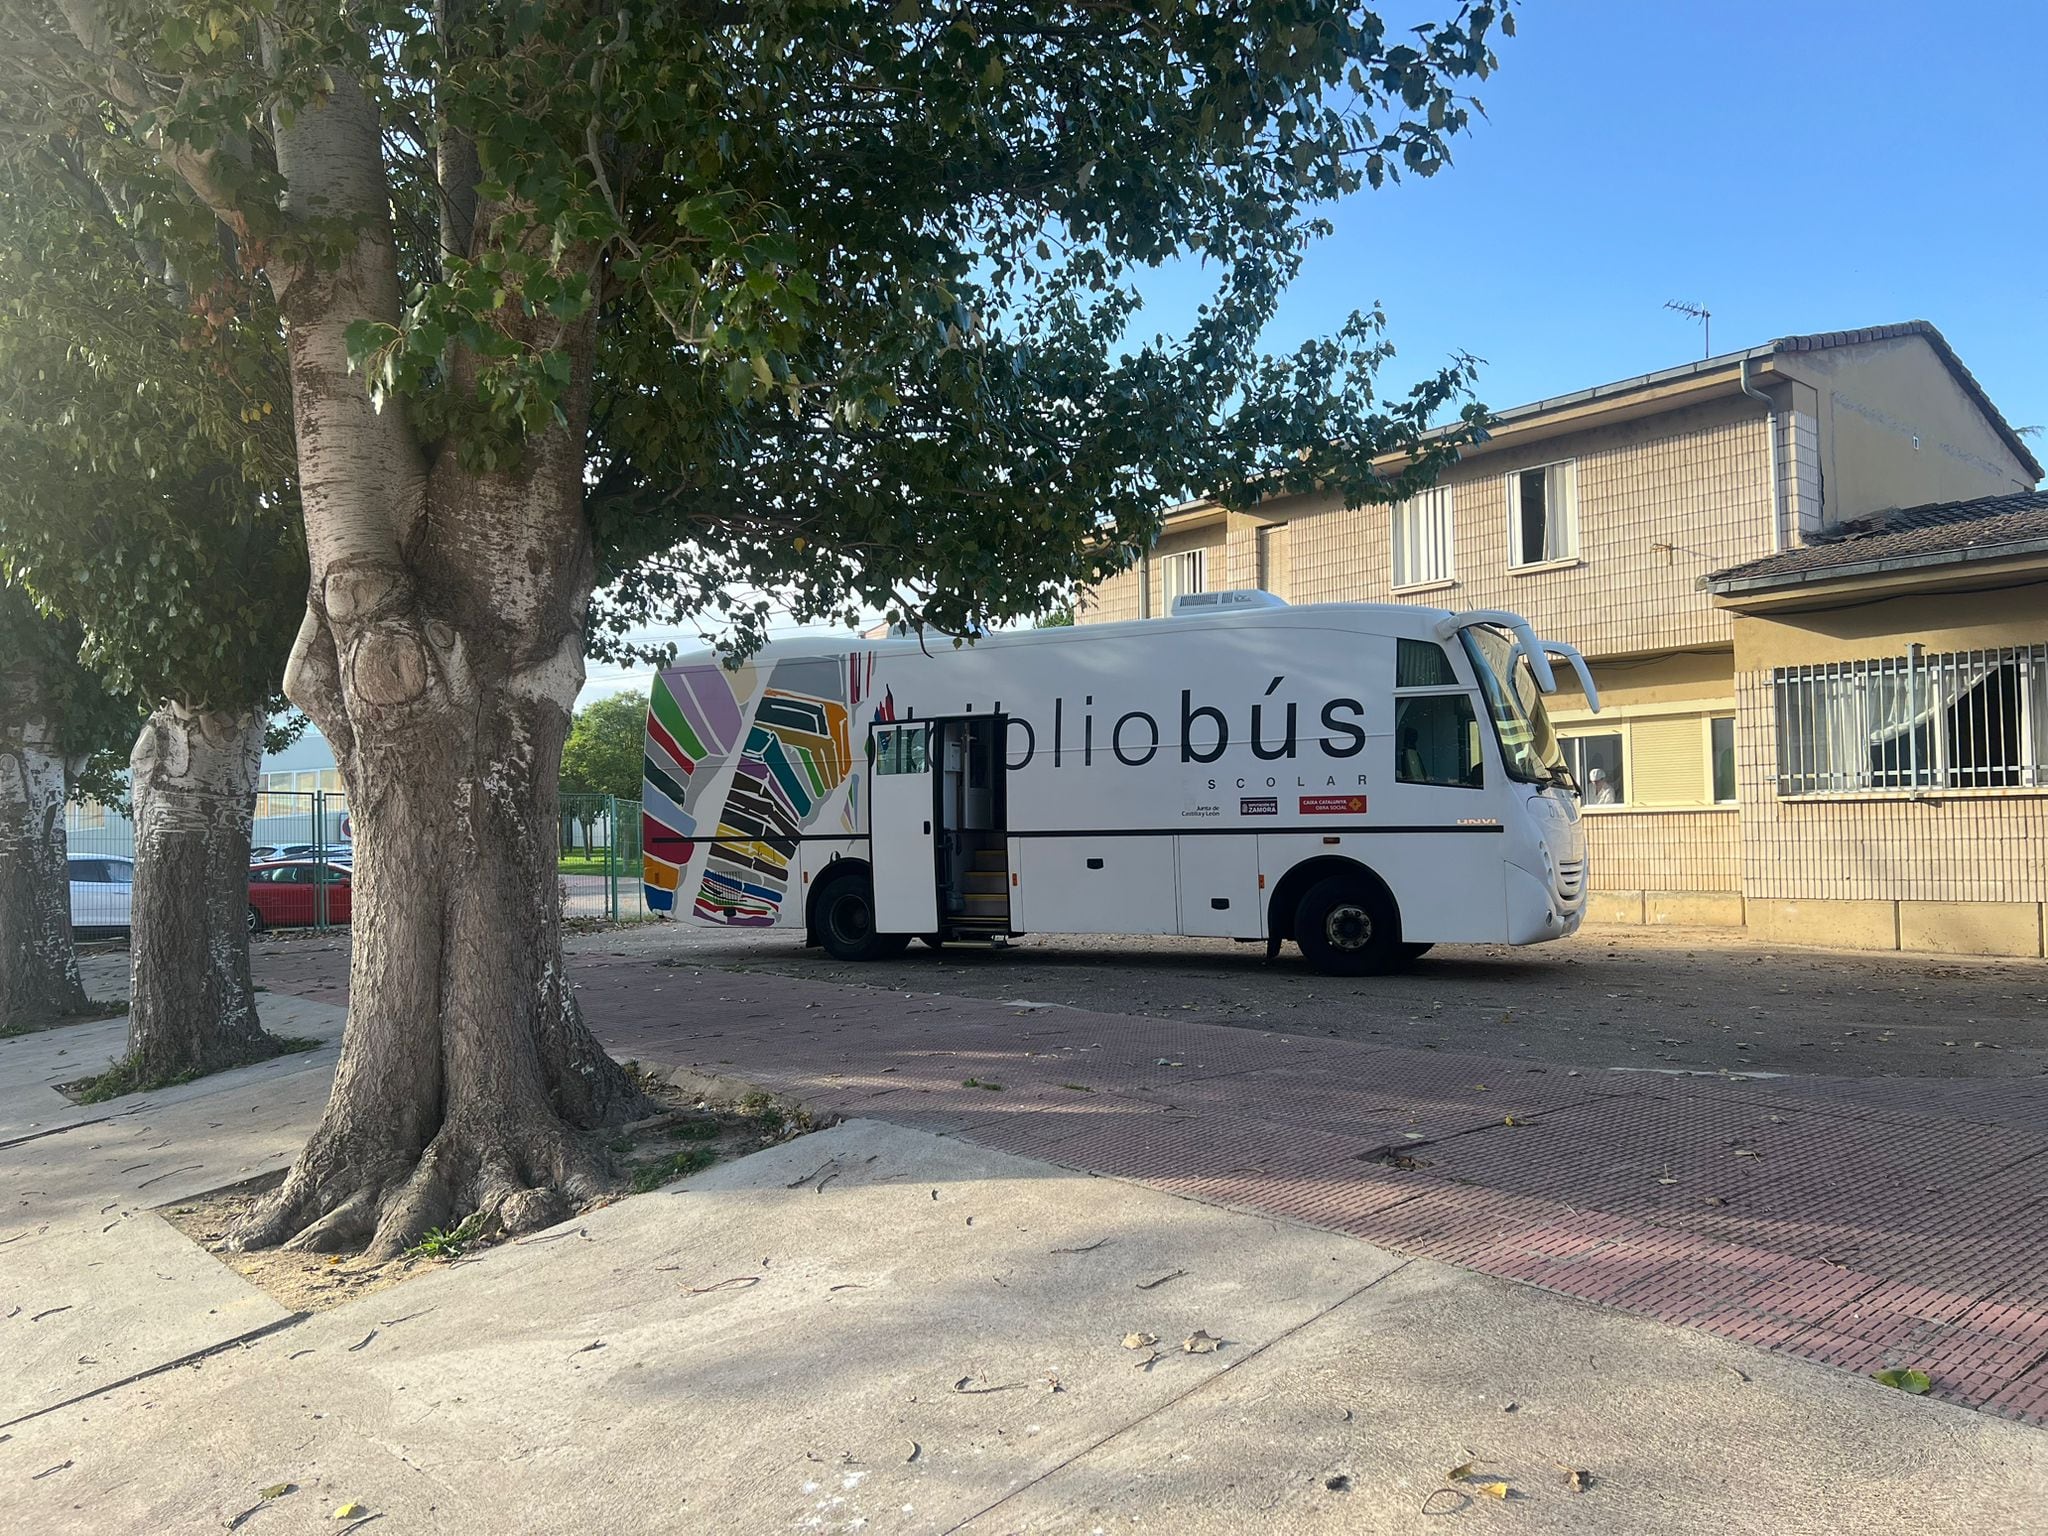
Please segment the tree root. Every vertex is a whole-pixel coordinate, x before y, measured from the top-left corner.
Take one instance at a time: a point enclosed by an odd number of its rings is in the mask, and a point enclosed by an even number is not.
[[[363,1247],[365,1257],[377,1262],[401,1256],[428,1232],[480,1214],[484,1233],[510,1238],[561,1221],[579,1206],[619,1187],[608,1157],[597,1143],[543,1112],[533,1117],[459,1117],[446,1122],[416,1158],[398,1156],[388,1146],[371,1153],[322,1127],[278,1191],[257,1205],[228,1236],[231,1248],[254,1249],[280,1246],[293,1251],[332,1252]]]

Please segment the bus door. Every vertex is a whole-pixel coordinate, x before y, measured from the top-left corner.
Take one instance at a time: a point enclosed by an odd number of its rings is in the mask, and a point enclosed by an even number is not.
[[[869,824],[875,924],[877,932],[920,935],[938,932],[936,870],[936,783],[931,768],[933,752],[932,722],[921,720],[875,722],[871,727],[873,771],[869,797]]]
[[[1006,786],[1007,717],[989,713],[934,722],[938,800],[938,893],[943,930],[967,934],[1008,934],[1010,922]]]
[[[879,932],[925,935],[953,931],[1007,933],[1009,920],[1003,716],[984,715],[874,723],[871,729],[875,768],[869,800],[875,920]]]

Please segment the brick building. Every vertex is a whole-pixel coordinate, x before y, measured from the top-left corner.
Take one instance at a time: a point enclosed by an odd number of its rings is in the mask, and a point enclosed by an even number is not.
[[[1397,505],[1355,508],[1316,494],[1271,499],[1242,514],[1205,500],[1174,509],[1149,555],[1080,604],[1080,623],[1163,615],[1182,592],[1260,586],[1295,603],[1354,600],[1515,609],[1587,653],[1605,706],[1596,718],[1570,693],[1552,701],[1568,760],[1586,790],[1599,916],[1611,921],[1741,926],[1783,940],[2040,955],[2048,900],[2048,496],[2033,492],[2043,468],[1935,329],[1919,323],[1797,337],[1512,409],[1430,491]]]

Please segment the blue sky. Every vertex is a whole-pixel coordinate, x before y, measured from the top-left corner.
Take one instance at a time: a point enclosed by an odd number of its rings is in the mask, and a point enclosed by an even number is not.
[[[1699,325],[1661,307],[1668,298],[1706,303],[1717,353],[1791,334],[1927,318],[1940,328],[2015,426],[2048,425],[2048,7],[2037,0],[1955,0],[1939,6],[1895,0],[1538,0],[1518,9],[1518,37],[1500,42],[1501,72],[1477,89],[1487,112],[1438,177],[1356,196],[1335,210],[1336,234],[1316,249],[1269,338],[1275,349],[1332,329],[1349,309],[1383,301],[1400,354],[1386,381],[1403,387],[1457,349],[1485,358],[1480,398],[1498,408],[1671,366],[1700,356]],[[1159,277],[1148,295],[1151,321],[1172,324],[1190,300],[1193,274]],[[1388,17],[1449,14],[1450,0],[1399,0]]]

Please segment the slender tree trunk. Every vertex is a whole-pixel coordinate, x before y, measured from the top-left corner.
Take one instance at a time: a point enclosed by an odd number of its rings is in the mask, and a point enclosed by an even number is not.
[[[152,1084],[275,1055],[279,1043],[261,1028],[255,1008],[248,943],[248,869],[256,778],[263,750],[264,722],[260,710],[197,712],[166,702],[151,713],[130,755],[135,810],[136,864],[132,903],[130,1061],[139,1080]]]
[[[80,1012],[88,1006],[73,945],[64,815],[73,768],[61,755],[48,721],[33,718],[0,720],[0,1027],[43,1022],[57,1015]]]

